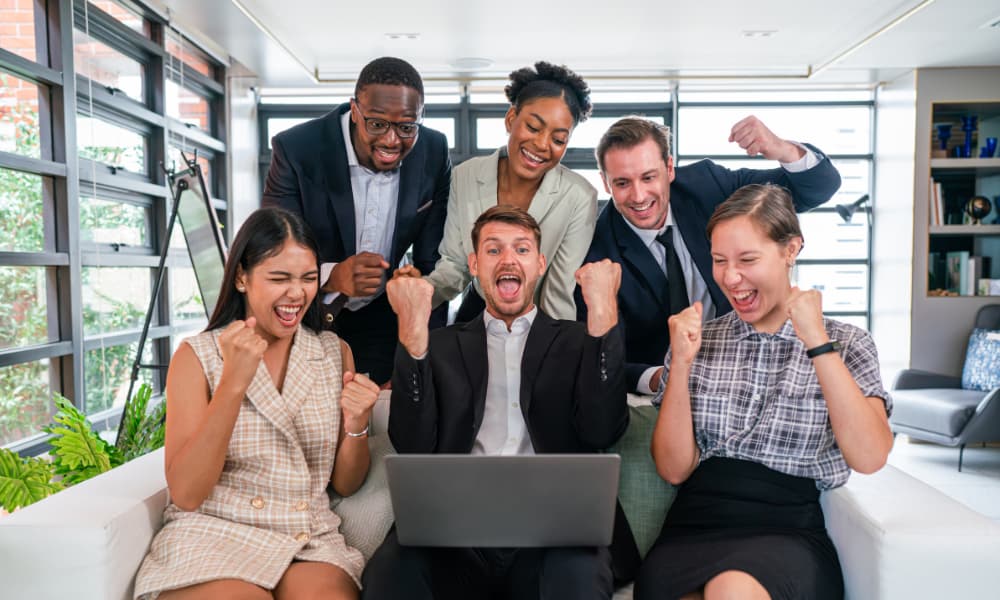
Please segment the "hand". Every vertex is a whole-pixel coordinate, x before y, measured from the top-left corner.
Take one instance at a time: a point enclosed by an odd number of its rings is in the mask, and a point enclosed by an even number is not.
[[[381,255],[369,252],[362,252],[339,262],[333,269],[327,283],[322,289],[326,292],[338,292],[351,297],[358,297],[369,296],[375,293],[381,284],[383,274],[390,266]]]
[[[413,265],[407,265],[402,267],[395,270],[392,277],[394,279],[401,277],[421,277],[421,273],[418,268]]]
[[[736,123],[732,128],[729,138],[729,142],[736,142],[751,157],[759,154],[768,159],[786,163],[791,163],[803,157],[805,153],[800,147],[777,136],[756,117],[751,115]]]
[[[433,291],[433,286],[424,279],[415,277],[399,277],[389,281],[386,287],[386,294],[393,311],[397,314],[398,324],[399,340],[412,356],[420,356],[426,353],[428,345],[428,326],[431,310]]]
[[[363,374],[346,371],[343,374],[343,387],[341,395],[341,408],[343,416],[345,430],[353,433],[357,433],[365,429],[369,423],[371,410],[378,398],[379,392],[379,386]]]
[[[690,366],[700,349],[702,338],[702,314],[703,310],[701,301],[697,301],[679,313],[669,317],[668,324],[670,335],[671,364]]]
[[[649,388],[654,394],[659,392],[662,377],[664,369],[664,367],[659,367],[653,374],[649,382]]]
[[[220,388],[223,381],[227,385],[234,386],[240,395],[246,391],[254,377],[259,364],[268,345],[266,341],[255,332],[256,318],[252,316],[245,321],[239,320],[230,323],[219,336],[218,341],[223,362],[223,371],[220,381]]]
[[[617,294],[621,280],[621,269],[620,265],[607,259],[583,265],[575,273],[575,278],[581,289],[581,292],[587,307],[587,320],[588,334],[594,337],[601,337],[617,324],[618,319]]]
[[[807,349],[812,348],[829,342],[829,338],[823,323],[822,308],[822,293],[814,289],[803,291],[794,286],[786,302],[786,313],[791,320],[797,335]]]

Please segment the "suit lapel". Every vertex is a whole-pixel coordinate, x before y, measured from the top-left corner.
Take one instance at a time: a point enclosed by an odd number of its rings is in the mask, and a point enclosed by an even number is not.
[[[487,385],[488,369],[485,324],[481,314],[462,326],[457,337],[460,355],[466,370],[468,381],[473,382],[473,441],[482,423],[485,407]]]
[[[710,243],[705,232],[707,218],[698,214],[692,209],[694,202],[686,201],[681,194],[674,194],[672,189],[670,210],[674,213],[674,222],[679,229],[688,252],[707,287],[718,316],[730,311],[731,307],[721,290],[715,282],[712,268]]]
[[[335,110],[327,122],[327,133],[324,137],[328,142],[324,158],[325,188],[332,208],[336,216],[337,224],[341,236],[346,258],[356,253],[356,245],[354,199],[343,131],[341,125],[341,118],[349,108],[349,102]]]
[[[411,152],[404,159],[400,168],[399,190],[396,213],[396,219],[392,241],[393,257],[386,257],[393,267],[398,264],[409,244],[404,241],[412,238],[407,234],[410,226],[413,222],[422,200],[419,195],[427,156],[418,138]]]
[[[541,369],[542,363],[558,332],[558,322],[539,310],[536,315],[526,341],[521,363],[520,402],[523,416],[527,425],[533,390]]]
[[[607,209],[612,211],[609,216],[614,235],[624,260],[633,266],[644,286],[654,298],[656,304],[666,307],[668,297],[667,279],[660,266],[653,257],[649,250],[610,203]]]
[[[532,200],[528,210],[529,214],[533,217],[540,223],[560,198],[560,192],[562,181],[562,172],[557,166],[545,174],[541,183]]]

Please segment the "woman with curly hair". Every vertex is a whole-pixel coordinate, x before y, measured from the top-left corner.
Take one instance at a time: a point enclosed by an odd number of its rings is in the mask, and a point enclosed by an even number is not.
[[[539,222],[542,235],[541,253],[548,259],[549,265],[536,290],[535,303],[553,318],[576,320],[576,310],[573,297],[575,271],[581,266],[593,235],[597,212],[596,191],[585,178],[560,164],[574,128],[589,117],[592,107],[586,82],[568,68],[541,61],[511,73],[505,92],[511,104],[505,116],[505,124],[509,137],[506,145],[490,155],[467,160],[453,170],[444,237],[440,246],[441,257],[427,278],[435,288],[434,305],[451,300],[465,289],[472,279],[467,266],[467,257],[474,252],[470,235],[473,223],[486,209],[499,204],[523,208]],[[479,282],[474,282],[475,294],[471,290],[458,313],[457,322],[469,321],[484,309]]]

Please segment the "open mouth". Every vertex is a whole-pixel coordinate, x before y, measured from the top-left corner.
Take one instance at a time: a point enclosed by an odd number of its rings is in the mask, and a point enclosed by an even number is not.
[[[517,299],[522,285],[522,280],[520,276],[515,274],[502,274],[496,280],[496,286],[501,300],[508,301],[512,301]]]
[[[652,214],[653,208],[655,207],[656,203],[655,199],[650,199],[642,203],[629,205],[629,210],[641,218]]]
[[[731,292],[730,295],[734,309],[740,312],[746,312],[755,307],[755,304],[758,297],[758,292],[755,290],[746,290],[748,291]]]
[[[283,325],[290,326],[296,324],[298,320],[298,318],[304,307],[301,305],[280,305],[275,307],[274,311],[278,319]]]
[[[394,150],[377,147],[374,150],[373,155],[378,162],[389,164],[394,163],[398,161],[402,152],[398,149]]]
[[[529,167],[536,168],[540,167],[545,164],[546,160],[545,159],[526,150],[522,148],[520,151],[520,153],[525,162]]]

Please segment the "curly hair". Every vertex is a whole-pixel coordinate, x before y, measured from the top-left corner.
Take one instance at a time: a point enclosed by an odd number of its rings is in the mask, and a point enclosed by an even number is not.
[[[519,111],[523,104],[537,98],[559,97],[564,100],[573,118],[575,125],[586,120],[590,115],[593,107],[590,98],[590,89],[584,79],[565,66],[556,65],[543,61],[535,62],[534,69],[526,67],[513,71],[509,76],[510,82],[505,88],[505,93],[512,106]]]
[[[419,93],[422,101],[424,97],[424,90],[422,78],[413,66],[404,60],[393,57],[382,57],[369,62],[362,70],[357,79],[354,94],[356,98],[365,86],[372,84],[400,85],[414,89]]]

